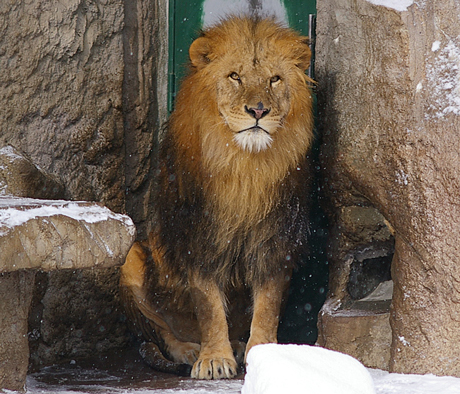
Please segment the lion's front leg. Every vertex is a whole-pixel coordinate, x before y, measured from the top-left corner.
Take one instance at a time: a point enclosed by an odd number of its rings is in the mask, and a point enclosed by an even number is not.
[[[281,310],[283,299],[289,286],[291,274],[291,269],[287,268],[280,272],[277,276],[269,279],[263,284],[259,286],[255,286],[253,290],[253,316],[251,324],[250,335],[246,348],[245,357],[245,361],[249,351],[252,347],[260,344],[273,343],[277,343],[277,334]]]
[[[191,285],[192,289],[192,295],[196,314],[201,332],[201,350],[199,356],[192,369],[191,377],[198,379],[214,379],[231,378],[235,376],[237,372],[237,366],[229,339],[227,321],[222,293],[214,282],[195,279]]]

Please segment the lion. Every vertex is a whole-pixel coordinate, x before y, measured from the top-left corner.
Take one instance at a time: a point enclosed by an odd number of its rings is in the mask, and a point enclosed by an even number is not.
[[[183,81],[160,145],[157,174],[158,188],[155,203],[155,221],[148,239],[133,245],[121,270],[120,288],[129,317],[145,339],[140,351],[145,361],[158,370],[187,374],[196,379],[234,378],[250,349],[259,344],[276,343],[280,315],[294,266],[304,252],[308,230],[308,188],[310,172],[307,156],[313,137],[311,80],[305,74],[311,56],[307,38],[273,20],[233,16],[206,30],[190,46],[190,73]]]

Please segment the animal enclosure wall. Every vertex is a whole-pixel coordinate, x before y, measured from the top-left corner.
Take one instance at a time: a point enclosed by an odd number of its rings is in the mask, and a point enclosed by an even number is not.
[[[4,0],[0,5],[0,99],[0,147],[11,145],[28,156],[44,172],[56,176],[65,189],[58,198],[98,201],[117,212],[127,213],[135,220],[140,237],[148,231],[151,180],[153,170],[152,153],[160,124],[166,119],[167,63],[167,1],[81,0],[47,1],[43,0],[23,1]],[[118,270],[110,269],[56,272],[37,275],[30,321],[32,364],[38,366],[64,359],[94,355],[94,351],[102,352],[125,345],[129,338],[117,297]]]
[[[319,83],[319,116],[323,134],[322,154],[324,159],[326,187],[335,208],[334,215],[340,221],[341,213],[349,208],[366,206],[377,210],[394,234],[395,248],[391,271],[394,287],[390,319],[391,327],[391,351],[388,355],[390,371],[409,373],[430,373],[460,376],[457,350],[460,334],[458,328],[459,302],[460,216],[458,193],[460,182],[459,118],[460,110],[459,77],[460,55],[460,1],[454,0],[389,2],[382,0],[325,0],[318,3],[317,76]],[[330,285],[337,290],[329,295],[338,307],[343,298],[344,285],[338,274]],[[341,254],[344,249],[331,252],[339,269],[347,269],[347,263]],[[339,241],[344,232],[338,231]]]

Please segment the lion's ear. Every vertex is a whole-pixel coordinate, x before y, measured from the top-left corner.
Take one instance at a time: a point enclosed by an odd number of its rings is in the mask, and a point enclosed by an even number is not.
[[[210,62],[209,55],[211,51],[211,44],[209,38],[204,37],[200,37],[193,41],[189,49],[189,55],[192,65],[198,68],[202,68]]]
[[[303,71],[307,70],[310,66],[311,52],[309,45],[309,37],[301,37],[297,42],[297,47],[294,53],[296,64],[299,68]]]

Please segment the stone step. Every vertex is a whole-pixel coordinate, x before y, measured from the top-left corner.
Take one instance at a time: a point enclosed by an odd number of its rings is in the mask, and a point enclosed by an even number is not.
[[[366,367],[388,370],[389,366],[392,335],[389,319],[393,288],[393,281],[382,282],[370,295],[362,299],[346,303],[331,299],[327,300],[319,314],[318,323],[318,345],[351,355],[361,361]]]

